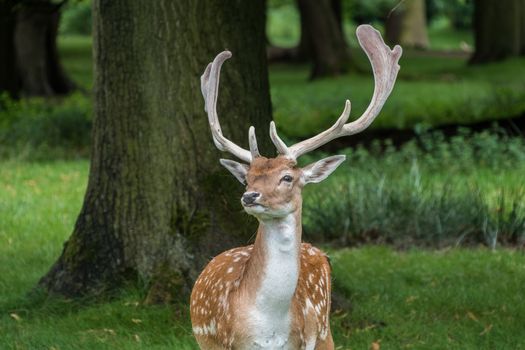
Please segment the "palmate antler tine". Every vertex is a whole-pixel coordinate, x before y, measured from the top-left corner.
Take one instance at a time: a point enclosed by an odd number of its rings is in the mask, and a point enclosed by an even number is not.
[[[346,123],[349,117],[351,106],[347,99],[343,113],[332,127],[317,135],[311,138],[298,143],[290,147],[282,146],[282,141],[278,138],[277,134],[273,135],[271,130],[272,139],[278,150],[281,148],[286,156],[292,159],[296,159],[300,156],[313,150],[336,138],[355,134],[360,132],[368,127],[379,113],[391,92],[393,88],[400,67],[398,63],[402,53],[401,47],[396,45],[392,51],[384,42],[379,32],[369,25],[361,25],[357,29],[356,33],[361,46],[366,53],[371,63],[374,75],[375,86],[373,96],[370,104],[365,112],[356,120],[350,123]]]
[[[217,55],[213,62],[209,64],[201,77],[201,89],[205,102],[205,111],[207,112],[214,143],[219,150],[227,152],[248,163],[251,163],[252,159],[252,155],[250,151],[240,147],[224,137],[220,125],[216,108],[217,101],[221,67],[224,62],[232,56],[231,52],[227,51],[223,51]]]
[[[398,44],[392,50],[385,44],[379,32],[369,25],[363,25],[358,28],[356,32],[359,42],[361,46],[367,55],[372,65],[375,84],[373,96],[370,104],[362,116],[355,121],[347,124],[343,127],[344,135],[350,135],[358,133],[362,131],[368,127],[378,115],[393,89],[400,67],[398,63],[402,53],[402,49]]]

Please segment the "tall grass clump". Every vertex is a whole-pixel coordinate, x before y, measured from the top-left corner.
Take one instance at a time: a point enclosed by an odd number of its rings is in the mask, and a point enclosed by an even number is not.
[[[6,96],[0,97],[0,158],[5,158],[29,160],[46,160],[56,158],[70,158],[87,155],[90,141],[92,105],[90,99],[80,94],[75,94],[69,97],[53,100],[35,99],[25,99],[18,101],[12,100]]]
[[[339,242],[346,245],[370,242],[382,242],[405,246],[413,244],[439,246],[466,243],[482,243],[493,247],[498,243],[523,245],[525,241],[525,179],[522,174],[525,170],[525,139],[487,131],[475,135],[464,129],[460,134],[448,140],[440,133],[428,134],[406,144],[397,150],[388,142],[383,145],[377,144],[369,150],[362,148],[344,150],[348,160],[328,183],[305,193],[305,230],[307,237]]]

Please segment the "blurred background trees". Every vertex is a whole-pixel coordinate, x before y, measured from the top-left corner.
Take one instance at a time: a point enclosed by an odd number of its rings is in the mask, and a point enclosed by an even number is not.
[[[525,0],[505,0],[501,1],[479,0],[474,1],[474,16],[475,52],[471,59],[471,63],[483,63],[501,60],[513,56],[525,55]]]
[[[45,96],[64,95],[73,91],[75,86],[66,74],[61,65],[56,43],[60,18],[60,11],[65,1],[56,3],[50,0],[0,0],[0,26],[1,30],[0,39],[0,90],[8,91],[13,97],[24,96]]]
[[[299,55],[303,55],[310,58],[313,62],[311,74],[311,80],[319,77],[340,75],[348,70],[350,63],[350,51],[345,39],[342,24],[342,7],[341,0],[298,0],[297,3],[301,19],[301,40],[298,46]]]
[[[429,41],[427,33],[427,25],[425,4],[425,0],[410,0],[399,3],[389,12],[385,21],[385,31],[386,41],[392,44],[399,44],[406,48],[428,49],[429,45]]]
[[[433,27],[445,20],[451,29],[459,31],[473,31],[475,50],[470,63],[483,63],[523,54],[525,38],[523,0],[507,0],[500,2],[481,0],[373,0],[369,1],[359,0],[267,0],[269,10],[287,7],[296,12],[300,22],[293,31],[299,33],[294,46],[283,46],[270,42],[268,49],[270,61],[292,60],[296,62],[311,61],[310,79],[326,76],[335,76],[356,68],[355,61],[350,54],[351,50],[350,24],[372,23],[384,29],[385,40],[391,44],[400,44],[407,48],[432,49],[428,34],[429,26]],[[2,18],[0,22],[3,27],[0,42],[5,49],[1,51],[0,90],[9,91],[12,96],[24,95],[29,96],[66,94],[74,90],[74,85],[62,69],[56,48],[56,36],[61,15],[60,31],[72,35],[89,35],[91,31],[91,6],[89,0],[71,2],[51,0],[1,0]],[[463,49],[469,49],[465,41]]]

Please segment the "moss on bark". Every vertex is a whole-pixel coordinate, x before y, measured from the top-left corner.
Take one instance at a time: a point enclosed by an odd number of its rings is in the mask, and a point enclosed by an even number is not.
[[[264,40],[263,1],[169,1],[95,0],[94,5],[95,109],[90,176],[83,207],[72,235],[65,245],[62,255],[40,283],[51,292],[74,296],[115,287],[130,277],[148,281],[160,288],[161,282],[186,290],[208,259],[223,250],[247,242],[255,230],[256,223],[242,212],[238,201],[244,189],[219,164],[220,154],[213,145],[200,89],[200,76],[207,64],[219,52],[228,47],[235,55],[223,68],[218,108],[224,134],[235,142],[247,147],[247,131],[250,124],[256,126],[262,151],[270,150],[267,133],[271,113]],[[173,275],[179,281],[184,283],[173,283]]]

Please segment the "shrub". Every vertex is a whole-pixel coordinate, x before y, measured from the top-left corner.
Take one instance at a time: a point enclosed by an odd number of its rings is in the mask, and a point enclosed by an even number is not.
[[[92,109],[90,99],[80,94],[75,94],[64,99],[51,100],[33,99],[14,101],[4,97],[0,98],[0,158],[38,159],[65,158],[87,155],[90,141],[91,121],[91,113]]]
[[[380,144],[368,151],[362,148],[346,151],[348,158],[346,165],[325,185],[313,190],[307,190],[305,197],[305,232],[307,237],[352,245],[369,241],[392,243],[403,247],[412,244],[439,246],[466,243],[483,243],[493,247],[499,242],[507,244],[523,244],[525,240],[525,180],[521,175],[525,169],[525,142],[523,138],[512,138],[498,132],[473,134],[463,129],[463,134],[446,141],[441,133],[424,134],[419,141],[410,142],[397,151],[387,143],[385,153],[379,153]]]

